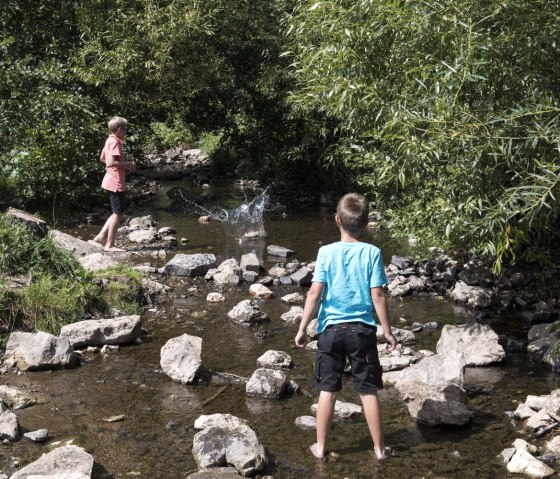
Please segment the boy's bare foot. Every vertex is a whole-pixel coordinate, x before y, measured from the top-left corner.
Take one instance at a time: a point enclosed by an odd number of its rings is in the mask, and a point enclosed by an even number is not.
[[[92,241],[101,245],[105,245],[106,241],[106,236],[105,238],[97,236],[92,240]]]
[[[309,448],[311,452],[316,459],[321,461],[325,461],[326,459],[324,452],[321,455],[318,450],[318,445],[317,443],[313,443]]]
[[[111,247],[105,247],[104,250],[106,252],[126,252],[126,250],[124,249],[113,246]]]
[[[378,461],[382,461],[388,458],[392,450],[388,447],[381,449],[374,447],[374,451],[377,459]]]

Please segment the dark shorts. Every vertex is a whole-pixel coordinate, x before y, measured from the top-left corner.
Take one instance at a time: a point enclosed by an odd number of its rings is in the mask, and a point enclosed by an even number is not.
[[[108,191],[109,200],[111,204],[112,212],[117,214],[121,214],[125,212],[125,191],[117,192]]]
[[[318,347],[316,365],[316,374],[317,386],[320,391],[339,392],[342,388],[342,378],[346,363],[346,357],[350,362],[354,389],[359,393],[374,393],[379,389],[383,389],[382,372],[377,349],[376,328],[360,322],[352,322],[329,326],[321,333],[317,342]]]

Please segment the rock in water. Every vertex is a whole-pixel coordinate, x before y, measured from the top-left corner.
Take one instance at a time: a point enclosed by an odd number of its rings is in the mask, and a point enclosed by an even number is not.
[[[201,365],[201,355],[202,339],[198,337],[184,334],[182,336],[170,339],[161,349],[160,364],[164,372],[173,379],[182,383],[189,384],[193,382]]]

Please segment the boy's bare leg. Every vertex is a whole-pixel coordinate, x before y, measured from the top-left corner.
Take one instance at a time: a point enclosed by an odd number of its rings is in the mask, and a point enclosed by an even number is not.
[[[109,226],[112,220],[112,214],[106,221],[100,232],[96,235],[93,241],[98,243],[102,245],[105,245],[107,241],[107,237]]]
[[[119,225],[124,215],[121,213],[113,213],[108,220],[107,239],[104,249],[105,251],[114,252],[122,252],[126,250],[119,248],[114,246],[116,236]]]
[[[319,396],[317,412],[316,418],[317,426],[316,430],[317,434],[317,443],[311,446],[312,453],[318,458],[324,458],[331,426],[337,395],[337,393],[321,391]]]
[[[385,447],[382,418],[380,404],[376,393],[372,393],[370,394],[360,394],[361,399],[368,426],[374,445],[374,450],[378,460],[382,460],[387,458]]]

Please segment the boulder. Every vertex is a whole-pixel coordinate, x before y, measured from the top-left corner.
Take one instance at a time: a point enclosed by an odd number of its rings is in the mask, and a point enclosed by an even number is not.
[[[544,448],[544,452],[549,454],[553,454],[557,459],[560,458],[560,436],[554,436],[553,438],[547,441]]]
[[[212,292],[207,295],[206,301],[212,303],[225,302],[225,297],[220,293],[216,292]]]
[[[281,301],[288,304],[300,304],[305,302],[305,297],[300,293],[295,292],[297,293],[294,293],[288,294],[282,297],[281,296]]]
[[[518,406],[514,412],[515,416],[521,420],[525,420],[527,419],[536,413],[536,411],[532,409],[525,404],[521,402]]]
[[[269,320],[269,318],[258,306],[253,300],[244,300],[239,303],[228,313],[228,317],[236,323],[241,324],[249,324],[258,323]]]
[[[140,230],[135,230],[129,233],[128,238],[130,241],[139,244],[149,244],[153,243],[158,240],[160,236],[155,229],[138,229]]]
[[[157,224],[153,219],[151,215],[146,215],[148,216],[138,217],[132,218],[128,223],[128,228],[133,231],[136,230],[145,230],[154,228]]]
[[[258,273],[253,271],[246,271],[242,273],[242,280],[248,283],[253,283],[257,280],[258,276]]]
[[[264,285],[256,283],[257,284],[252,284],[249,288],[249,294],[258,298],[265,299],[269,299],[273,297],[274,295],[272,291]]]
[[[391,259],[391,264],[395,265],[399,270],[405,270],[414,266],[414,258],[412,257],[401,257],[394,255],[393,255]]]
[[[544,404],[544,410],[553,414],[553,415],[560,416],[560,389],[555,389],[557,390],[552,391],[548,398],[546,400]]]
[[[469,286],[477,286],[482,284],[492,275],[489,269],[483,266],[477,265],[469,262],[461,272],[459,272],[457,276],[459,280],[463,282]]]
[[[471,308],[478,309],[490,309],[496,298],[496,293],[492,289],[486,288],[477,287],[473,287],[468,293],[467,298],[467,303]]]
[[[288,368],[292,367],[293,364],[291,356],[285,352],[281,351],[270,350],[261,355],[257,360],[257,365],[262,368],[281,369]]]
[[[93,320],[87,320],[69,324],[61,327],[60,337],[66,337],[74,348],[81,348],[87,346],[92,346],[108,344],[124,344],[132,342],[140,336],[141,332],[142,321],[140,315],[132,315],[107,319]]]
[[[57,230],[49,230],[48,235],[58,247],[71,253],[74,257],[78,258],[95,253],[99,251],[99,247]]]
[[[434,386],[418,381],[411,381],[409,382],[397,382],[395,386],[403,398],[408,408],[410,415],[418,422],[430,426],[450,425],[461,426],[468,424],[471,421],[473,414],[468,407],[468,400],[465,390],[455,384],[439,385]]]
[[[6,348],[4,358],[12,358],[21,370],[42,370],[68,366],[72,366],[76,360],[76,356],[68,338],[62,337],[57,337],[45,332],[28,333],[24,332],[13,332],[10,336]]]
[[[18,434],[19,428],[17,416],[7,408],[0,402],[0,439],[16,440]]]
[[[416,342],[416,335],[411,331],[403,329],[397,328],[392,328],[392,332],[395,337],[399,343],[404,345],[411,344]],[[378,324],[376,335],[378,343],[382,343],[383,344],[387,342],[386,338],[384,336],[382,327]]]
[[[169,261],[162,269],[163,274],[172,275],[193,277],[200,276],[204,276],[210,268],[214,266],[217,258],[212,254],[176,254],[174,258]]]
[[[288,312],[282,314],[281,317],[282,320],[288,323],[296,323],[300,321],[301,321],[303,314],[303,308],[299,306],[292,306]]]
[[[333,420],[333,422],[342,422],[352,420],[357,418],[362,416],[363,410],[364,409],[360,406],[352,403],[336,400],[335,405]],[[317,404],[313,404],[311,407],[312,414],[316,414],[317,410]]]
[[[287,269],[277,265],[275,266],[271,267],[268,273],[272,278],[280,278],[285,276],[288,274]]]
[[[294,273],[289,276],[292,282],[300,286],[310,285],[312,281],[313,273],[308,269],[306,267],[302,267]]]
[[[257,255],[254,253],[248,253],[241,256],[240,267],[243,272],[251,271],[259,273],[261,269],[261,265]]]
[[[88,254],[85,256],[79,257],[78,260],[81,266],[85,269],[89,271],[98,271],[110,268],[113,268],[119,265],[119,262],[107,255],[100,252],[95,252],[97,253]]]
[[[48,430],[46,429],[38,429],[40,430],[31,431],[23,434],[23,436],[32,441],[38,443],[43,443],[47,440],[48,436]]]
[[[527,350],[534,361],[542,362],[556,368],[560,367],[560,356],[553,358],[552,353],[556,342],[560,340],[560,330],[556,331],[552,331],[552,328],[558,328],[560,321],[555,321],[557,322],[546,324],[539,324],[531,327],[528,333],[528,343]]]
[[[452,299],[457,302],[462,303],[468,303],[469,297],[469,293],[473,288],[473,286],[469,286],[464,282],[459,280],[455,284],[453,290],[449,294]]]
[[[305,430],[316,430],[316,418],[313,416],[298,416],[295,421],[295,425],[299,428]]]
[[[198,337],[185,334],[169,340],[161,349],[160,358],[160,364],[164,372],[174,380],[186,384],[192,383],[195,379],[201,365],[201,359],[202,339]]]
[[[276,369],[258,368],[253,374],[246,385],[246,394],[249,396],[256,396],[266,398],[279,399],[284,393],[287,386],[287,376],[285,372]]]
[[[223,285],[237,285],[241,282],[241,278],[242,272],[238,262],[233,258],[223,261],[212,273],[210,278],[209,271],[205,279],[213,279],[216,284]]]
[[[396,377],[397,385],[412,382],[422,382],[430,386],[445,386],[449,384],[463,385],[464,377],[464,370],[466,363],[463,354],[457,351],[451,351],[444,355],[438,354],[423,358],[417,363],[404,370]]]
[[[227,414],[216,414],[209,416],[202,416],[195,421],[195,429],[203,429],[194,436],[192,453],[199,468],[234,466],[242,475],[247,476],[253,475],[266,465],[266,457],[264,447],[260,444],[254,431],[243,420]]]
[[[503,348],[499,343],[499,337],[489,326],[477,323],[472,323],[458,326],[448,325],[444,326],[436,348],[438,354],[444,355],[453,350],[456,350],[463,354],[467,366],[482,366],[494,363],[501,362],[505,357],[505,352]]]
[[[555,471],[545,464],[534,457],[528,452],[522,449],[517,449],[515,453],[507,465],[508,472],[514,473],[523,474],[531,478],[544,478],[552,475]]]
[[[20,390],[6,385],[0,385],[0,402],[2,403],[10,409],[16,410],[25,408],[36,404],[38,402],[36,400],[27,394]]]
[[[163,227],[157,230],[158,234],[163,236],[174,235],[176,234],[176,232],[175,228],[167,226],[168,227]]]
[[[10,479],[46,478],[71,479],[82,479],[82,477],[90,478],[92,473],[93,465],[93,457],[80,447],[72,445],[69,445],[57,448],[42,456],[37,460],[20,470],[10,477]]]
[[[291,250],[287,248],[276,245],[268,245],[267,248],[267,252],[269,255],[284,258],[286,258],[295,253]]]
[[[525,405],[529,407],[535,411],[539,411],[544,408],[545,408],[546,404],[547,401],[550,395],[544,395],[540,396],[528,395],[525,402]]]
[[[553,423],[553,420],[545,409],[537,412],[528,418],[525,423],[525,427],[531,430],[535,431],[547,426]]]

